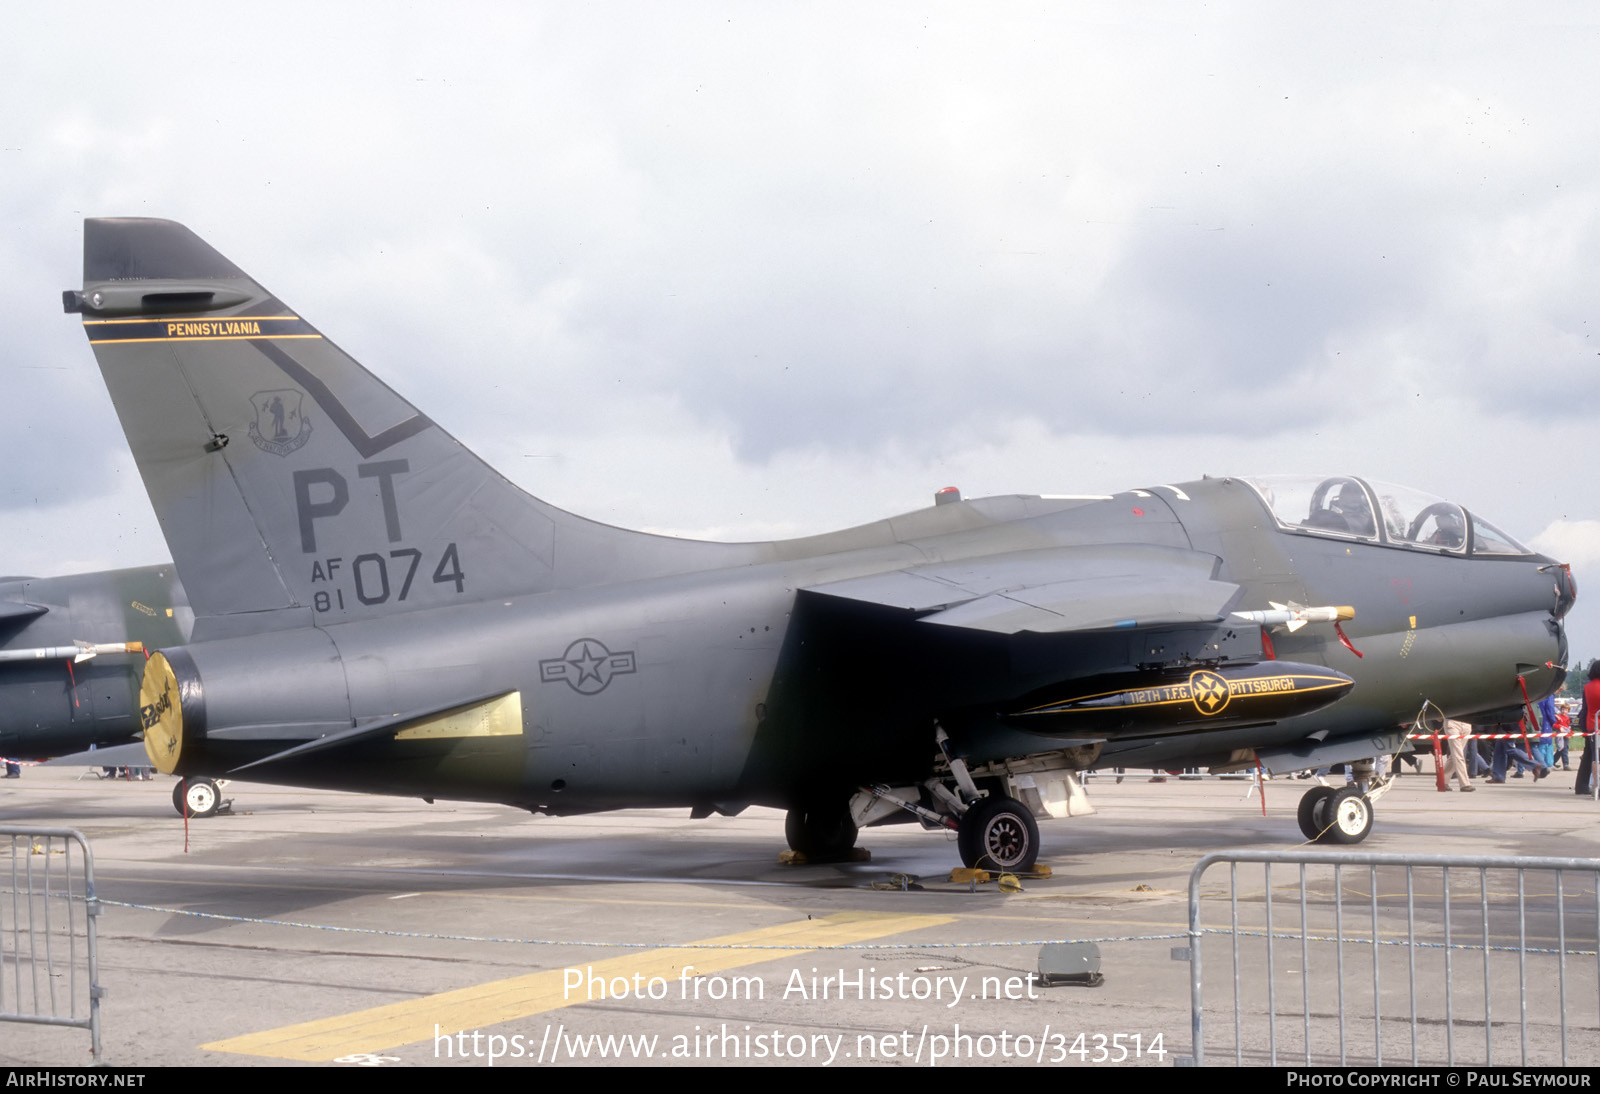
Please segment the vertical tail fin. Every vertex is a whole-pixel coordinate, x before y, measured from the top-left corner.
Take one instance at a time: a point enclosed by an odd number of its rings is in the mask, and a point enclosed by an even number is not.
[[[197,617],[249,617],[251,628],[343,621],[410,609],[617,579],[619,567],[698,569],[700,557],[725,554],[721,546],[666,540],[597,525],[548,506],[514,487],[190,230],[169,220],[93,219],[85,222],[84,288],[66,293],[66,310],[79,313]],[[557,546],[573,562],[557,575]]]

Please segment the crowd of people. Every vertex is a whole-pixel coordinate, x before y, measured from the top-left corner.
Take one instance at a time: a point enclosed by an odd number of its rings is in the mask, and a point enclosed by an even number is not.
[[[1591,662],[1581,700],[1576,707],[1548,696],[1534,707],[1536,726],[1525,717],[1521,721],[1476,727],[1455,720],[1447,723],[1446,736],[1449,752],[1446,762],[1447,787],[1454,780],[1462,791],[1474,791],[1473,778],[1485,778],[1490,785],[1503,784],[1510,778],[1544,779],[1558,764],[1562,770],[1571,770],[1572,736],[1575,732],[1585,736],[1574,792],[1579,795],[1591,795],[1597,725],[1600,720],[1600,659]]]

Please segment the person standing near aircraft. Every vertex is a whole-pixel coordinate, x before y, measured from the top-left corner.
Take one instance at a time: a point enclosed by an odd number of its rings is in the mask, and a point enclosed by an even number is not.
[[[1446,736],[1448,752],[1445,762],[1446,788],[1451,775],[1458,779],[1461,792],[1471,792],[1475,790],[1470,778],[1466,757],[1466,749],[1467,739],[1472,735],[1472,726],[1467,723],[1453,720],[1446,722]]]
[[[1516,734],[1519,723],[1501,723],[1495,727],[1496,741],[1490,783],[1501,784],[1505,783],[1508,760],[1514,762],[1518,769],[1515,777],[1521,777],[1523,767],[1532,767],[1536,781],[1548,775],[1549,768],[1541,764],[1515,743],[1512,738]]]
[[[1555,739],[1557,712],[1553,696],[1547,696],[1536,704],[1539,738],[1530,746],[1530,752],[1539,764],[1547,768],[1553,768],[1555,763]]]
[[[1600,658],[1590,663],[1587,681],[1583,690],[1579,724],[1584,737],[1584,750],[1579,766],[1574,792],[1584,796],[1590,793],[1590,783],[1593,773],[1597,739],[1596,728],[1597,718],[1600,718]]]
[[[1468,754],[1468,764],[1471,774],[1478,777],[1488,777],[1492,775],[1492,745],[1477,733],[1477,727],[1473,727],[1473,735],[1466,743]]]

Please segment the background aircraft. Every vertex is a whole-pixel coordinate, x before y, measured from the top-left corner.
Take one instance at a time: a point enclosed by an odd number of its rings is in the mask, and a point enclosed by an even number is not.
[[[141,732],[138,696],[147,651],[185,642],[194,620],[171,564],[49,578],[0,577],[0,755],[12,760],[63,757],[94,746],[101,750],[78,757],[82,763],[95,766],[148,765],[138,738]],[[210,816],[222,804],[218,786],[212,780],[194,779],[175,788],[174,807],[193,816]]]
[[[187,641],[194,617],[170,563],[165,565],[49,578],[0,577],[0,755],[12,760],[68,757],[63,762],[99,767],[148,766],[148,757],[142,745],[138,695],[148,652]],[[225,804],[217,780],[198,777],[178,780],[172,800],[178,813],[193,817],[211,817]]]
[[[1351,476],[1308,480],[1216,479],[1097,497],[1010,496],[966,501],[944,492],[933,507],[838,533],[773,543],[695,543],[606,527],[554,508],[514,488],[197,236],[167,220],[87,221],[83,288],[64,295],[86,330],[196,615],[191,640],[150,658],[140,690],[146,749],[160,770],[422,796],[489,800],[562,815],[627,806],[688,806],[698,816],[763,804],[788,808],[790,844],[813,855],[848,850],[859,825],[909,817],[958,832],[966,863],[1025,869],[1039,853],[1035,814],[1070,815],[1079,798],[1073,773],[1095,765],[1295,768],[1358,760],[1356,788],[1306,796],[1301,826],[1359,840],[1372,824],[1370,757],[1392,751],[1427,703],[1454,717],[1499,710],[1548,693],[1564,675],[1563,617],[1575,597],[1570,572],[1448,501]]]
[[[171,565],[49,578],[0,577],[0,755],[16,758],[45,758],[74,752],[92,745],[118,744],[138,739],[138,686],[144,670],[145,650],[180,644],[188,638],[192,617]]]

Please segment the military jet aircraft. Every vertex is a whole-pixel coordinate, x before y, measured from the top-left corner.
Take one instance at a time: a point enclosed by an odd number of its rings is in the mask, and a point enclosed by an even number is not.
[[[1450,501],[1349,475],[1305,479],[1219,478],[1100,496],[937,497],[934,506],[845,531],[774,543],[700,543],[607,527],[555,508],[515,488],[188,228],[155,219],[94,219],[85,223],[84,285],[63,300],[82,320],[196,615],[192,637],[149,658],[140,693],[145,748],[160,770],[394,794],[494,801],[552,815],[657,805],[733,815],[753,802],[787,809],[790,845],[813,857],[847,852],[862,825],[905,819],[955,833],[967,865],[1025,870],[1040,851],[1036,816],[1080,811],[1079,771],[1099,766],[1298,769],[1354,761],[1357,786],[1313,791],[1301,805],[1302,828],[1349,842],[1365,837],[1382,783],[1371,768],[1425,709],[1459,717],[1513,707],[1554,690],[1564,675],[1563,617],[1576,595],[1570,572]]]
[[[144,649],[181,644],[188,636],[191,617],[171,565],[54,578],[0,577],[0,755],[28,758],[59,756],[95,745],[116,744],[139,739],[138,690],[144,667]]]
[[[98,746],[102,751],[82,754],[77,761],[96,766],[144,765],[138,697],[146,651],[184,643],[190,632],[193,617],[171,564],[49,578],[0,577],[0,755],[13,759],[50,759]],[[216,782],[197,778],[175,787],[174,806],[192,816],[210,816],[222,803]],[[136,758],[117,749],[131,741]]]

